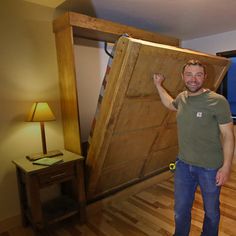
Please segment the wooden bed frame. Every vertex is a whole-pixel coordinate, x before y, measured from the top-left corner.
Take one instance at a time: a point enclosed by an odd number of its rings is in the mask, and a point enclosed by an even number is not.
[[[102,102],[100,111],[86,160],[86,189],[88,200],[92,201],[102,197],[161,172],[168,166],[169,162],[174,160],[178,151],[178,147],[176,130],[175,113],[168,111],[162,104],[151,79],[153,74],[157,71],[165,74],[170,79],[165,82],[165,88],[174,96],[183,90],[183,84],[180,78],[181,68],[185,61],[194,57],[203,61],[208,67],[208,80],[206,86],[215,91],[228,69],[229,63],[227,59],[179,48],[179,40],[174,38],[99,19],[76,13],[68,12],[54,21],[53,26],[55,34],[58,62],[64,137],[65,148],[70,151],[81,154],[81,143],[79,119],[79,111],[75,67],[76,69],[73,45],[76,43],[74,39],[78,37],[101,41],[114,42],[118,39],[114,60],[111,69],[105,95]],[[125,33],[131,36],[131,38],[121,37]]]

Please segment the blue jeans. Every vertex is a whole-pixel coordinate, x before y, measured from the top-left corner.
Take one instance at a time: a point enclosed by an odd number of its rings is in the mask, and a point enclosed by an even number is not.
[[[174,194],[175,198],[175,232],[174,236],[188,236],[190,231],[191,221],[191,211],[195,195],[195,192],[198,185],[200,186],[201,191],[203,199],[205,213],[202,231],[202,236],[217,236],[218,232],[220,217],[220,204],[219,200],[220,192],[220,187],[216,186],[216,178],[217,169],[208,169],[200,167],[189,165],[183,162],[184,161],[177,160],[176,164],[175,177],[175,190]]]

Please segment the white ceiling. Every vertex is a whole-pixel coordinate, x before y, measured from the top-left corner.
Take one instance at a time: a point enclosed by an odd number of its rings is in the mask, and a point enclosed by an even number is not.
[[[236,30],[236,0],[64,0],[66,1],[60,0],[26,0],[41,3],[44,2],[55,3],[54,7],[68,11],[74,11],[92,16],[109,20],[155,32],[157,32],[172,36],[185,40],[229,31]]]

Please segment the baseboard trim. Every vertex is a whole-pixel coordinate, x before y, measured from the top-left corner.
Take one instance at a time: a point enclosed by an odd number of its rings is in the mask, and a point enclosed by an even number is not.
[[[20,215],[16,215],[0,221],[0,234],[4,232],[8,231],[13,228],[18,227],[22,225],[21,222],[21,217]]]

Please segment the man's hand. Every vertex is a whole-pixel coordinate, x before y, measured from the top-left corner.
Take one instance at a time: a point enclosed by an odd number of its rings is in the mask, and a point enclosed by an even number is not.
[[[216,178],[216,184],[217,186],[221,186],[225,184],[226,183],[230,176],[230,167],[224,167],[224,166],[220,168],[217,173]]]
[[[162,82],[166,79],[165,78],[162,74],[158,73],[157,73],[153,75],[153,78],[155,86],[157,87],[161,86]]]
[[[164,106],[173,111],[176,111],[176,109],[172,103],[173,102],[173,98],[169,95],[165,89],[164,87],[163,89],[162,83],[165,79],[165,78],[162,74],[158,73],[154,74],[153,77],[154,85],[155,85],[160,96],[162,102]]]

